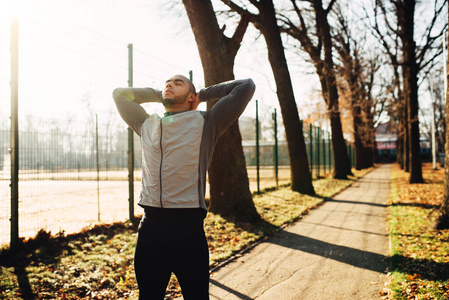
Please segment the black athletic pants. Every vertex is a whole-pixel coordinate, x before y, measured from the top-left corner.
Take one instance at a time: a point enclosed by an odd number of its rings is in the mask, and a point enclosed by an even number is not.
[[[139,300],[163,300],[172,271],[176,275],[181,287],[184,300],[198,300],[209,299],[209,252],[203,226],[203,221],[206,215],[206,211],[200,208],[196,209],[171,209],[151,208],[147,207],[143,218],[140,222],[134,261],[136,277],[139,289]]]

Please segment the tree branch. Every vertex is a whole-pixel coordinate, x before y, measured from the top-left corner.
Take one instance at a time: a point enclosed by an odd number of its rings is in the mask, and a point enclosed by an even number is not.
[[[336,2],[336,0],[331,0],[331,2],[329,4],[327,9],[325,9],[325,13],[326,15],[329,14],[329,13],[332,9],[333,6]]]
[[[444,0],[442,5],[437,9],[437,4],[435,0],[434,13],[432,20],[429,25],[426,29],[426,34],[422,38],[426,40],[422,49],[418,52],[416,57],[419,70],[423,68],[422,64],[428,51],[434,48],[432,47],[434,42],[440,38],[445,33],[447,26],[448,26],[446,22],[440,32],[433,36],[432,35],[433,30],[438,18],[442,12],[445,2]],[[440,51],[438,55],[441,53]]]
[[[250,21],[254,23],[260,22],[259,16],[251,13],[246,9],[243,8],[232,1],[230,0],[221,0],[224,4],[228,6],[231,10],[241,15],[241,16],[246,15],[249,17],[248,21]],[[257,1],[256,4],[253,4],[257,7],[258,2],[257,4]],[[251,3],[254,1],[250,1]]]
[[[376,1],[376,7],[374,11],[374,24],[369,28],[371,28],[374,35],[379,41],[383,46],[385,51],[389,57],[393,65],[394,66],[398,66],[399,62],[397,56],[397,52],[396,54],[391,51],[391,49],[395,49],[394,48],[390,46],[388,42],[386,41],[385,36],[381,31],[379,27],[378,20],[378,12],[377,8],[380,7],[381,10],[385,17],[386,19],[386,12],[384,7],[382,6],[381,1]],[[366,16],[367,15],[368,15],[366,11],[365,9]]]
[[[240,21],[231,39],[231,47],[230,51],[232,51],[234,55],[235,54],[237,53],[238,49],[239,49],[245,33],[248,27],[251,16],[247,14],[242,14],[241,17]]]

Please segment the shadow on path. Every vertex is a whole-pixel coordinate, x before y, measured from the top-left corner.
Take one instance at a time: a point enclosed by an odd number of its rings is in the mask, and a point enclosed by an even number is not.
[[[213,279],[210,279],[210,283],[232,294],[236,296],[240,299],[245,300],[251,300],[254,299],[247,296],[225,285],[220,283],[217,281]],[[213,296],[212,293],[211,295]]]
[[[449,280],[449,263],[441,263],[430,260],[420,259],[416,259],[400,255],[388,256],[368,251],[365,251],[354,248],[332,244],[315,239],[284,231],[281,231],[279,237],[270,239],[266,242],[320,256],[324,258],[332,259],[346,264],[380,273],[386,274],[390,266],[392,270],[397,270],[409,274],[418,274],[423,278],[433,280]]]
[[[327,202],[342,203],[352,204],[363,205],[368,205],[372,206],[383,207],[385,208],[389,206],[390,205],[385,204],[368,202],[357,201],[347,200],[338,200],[330,198],[327,198],[323,201]]]
[[[386,234],[379,233],[367,231],[346,228],[329,225],[311,222],[303,221],[301,221],[302,223],[325,227],[335,229],[347,231],[358,232],[365,234],[381,236],[388,237],[388,235]]]
[[[348,264],[353,266],[370,270],[380,273],[386,273],[387,265],[386,259],[388,258],[387,256],[371,252],[325,242],[312,238],[284,231],[280,231],[280,238],[274,238],[267,241],[268,242],[292,249],[309,253]]]

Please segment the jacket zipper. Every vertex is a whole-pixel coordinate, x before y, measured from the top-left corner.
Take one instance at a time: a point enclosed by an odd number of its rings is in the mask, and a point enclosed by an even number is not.
[[[160,202],[161,208],[163,208],[162,195],[162,166],[163,156],[162,139],[162,135],[163,131],[162,126],[162,117],[160,120],[160,151],[161,155],[160,162],[160,171],[159,175],[160,183]]]

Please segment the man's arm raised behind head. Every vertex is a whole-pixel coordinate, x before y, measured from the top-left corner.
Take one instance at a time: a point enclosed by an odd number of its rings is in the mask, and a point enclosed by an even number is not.
[[[219,100],[212,108],[209,113],[209,117],[215,122],[218,127],[221,134],[242,114],[253,95],[255,91],[255,85],[252,79],[245,79],[241,80],[237,80],[226,82],[211,86],[205,89],[202,89],[199,93],[200,99],[202,102],[206,101]]]
[[[162,92],[151,88],[116,88],[113,92],[113,97],[118,110],[123,120],[140,136],[140,130],[141,126],[145,120],[149,116],[145,110],[140,104],[147,102],[161,102]]]

